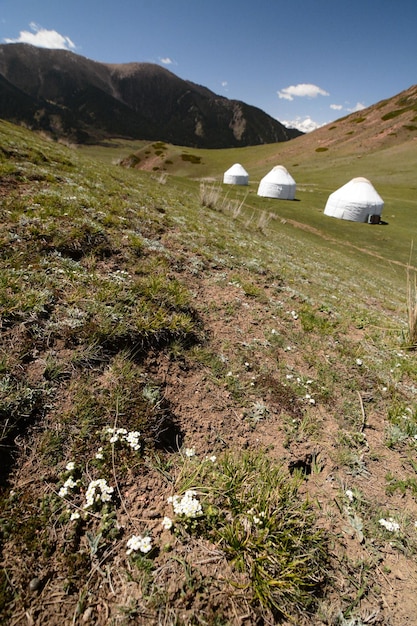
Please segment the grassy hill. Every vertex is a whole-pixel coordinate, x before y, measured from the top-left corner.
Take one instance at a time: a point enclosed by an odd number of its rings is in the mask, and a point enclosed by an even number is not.
[[[0,121],[0,300],[1,322],[0,369],[2,557],[0,608],[3,623],[62,624],[346,624],[412,624],[416,610],[417,428],[415,337],[408,318],[415,306],[415,168],[417,151],[412,129],[402,141],[370,147],[360,155],[339,145],[318,152],[311,136],[287,144],[229,151],[197,151],[158,144],[120,144],[78,150],[49,142],[25,130]],[[357,174],[370,178],[385,201],[382,226],[348,223],[323,216],[327,194]],[[265,200],[256,196],[257,180],[275,164],[284,163],[297,181],[297,202]],[[240,161],[251,174],[249,189],[228,188],[220,183],[225,166]],[[139,151],[149,159],[163,155],[171,169],[140,169],[114,164]]]

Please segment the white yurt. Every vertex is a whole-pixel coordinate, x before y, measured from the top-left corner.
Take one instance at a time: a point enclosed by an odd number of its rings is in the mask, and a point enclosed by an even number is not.
[[[223,178],[223,183],[227,184],[242,185],[248,185],[249,181],[249,176],[247,172],[241,164],[236,163],[225,172]]]
[[[295,181],[284,166],[279,165],[274,167],[271,171],[262,178],[259,185],[257,194],[262,197],[275,198],[289,200],[295,200],[296,185]]]
[[[353,179],[338,189],[329,196],[324,210],[324,214],[329,216],[352,221],[378,223],[384,204],[384,202],[368,179],[361,177],[353,178]]]

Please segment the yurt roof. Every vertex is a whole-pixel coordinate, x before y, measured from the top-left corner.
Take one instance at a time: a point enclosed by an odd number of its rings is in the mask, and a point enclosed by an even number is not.
[[[225,173],[226,174],[238,176],[248,176],[248,174],[244,167],[240,164],[236,163],[228,169]]]
[[[359,200],[365,204],[369,202],[376,203],[383,203],[383,201],[369,180],[363,177],[356,177],[335,191],[334,194],[341,197],[346,197],[346,199],[352,199]]]
[[[262,181],[269,182],[273,182],[291,184],[296,184],[293,178],[285,167],[281,165],[276,165],[278,166],[273,167],[271,171],[263,177]]]

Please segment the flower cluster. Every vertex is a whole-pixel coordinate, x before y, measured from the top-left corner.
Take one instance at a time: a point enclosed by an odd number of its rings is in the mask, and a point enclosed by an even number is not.
[[[266,513],[262,511],[256,514],[255,510],[254,509],[250,509],[247,514],[252,516],[253,523],[258,526],[262,526],[263,525],[265,521]]]
[[[149,552],[152,548],[151,538],[149,536],[133,535],[127,542],[127,547],[126,554],[129,555],[133,552],[140,551],[145,554]]]
[[[90,482],[86,494],[86,503],[84,506],[85,509],[93,506],[97,502],[107,502],[111,500],[114,489],[113,487],[108,486],[105,479],[98,479]]]
[[[298,385],[303,387],[307,390],[310,390],[314,380],[309,379],[305,380],[299,376],[295,376],[291,373],[286,374],[286,375],[286,380],[291,381],[289,380],[294,380]],[[304,400],[308,403],[312,405],[316,405],[316,399],[309,393],[304,394]]]
[[[400,530],[400,526],[398,522],[395,522],[393,518],[391,517],[387,520],[383,519],[383,518],[379,520],[379,524],[385,527],[388,531],[393,532],[397,532]]]
[[[69,490],[73,489],[77,486],[77,482],[75,481],[74,480],[72,476],[70,476],[65,482],[63,486],[59,489],[58,495],[62,498],[66,497],[68,494]]]
[[[202,508],[200,503],[196,497],[197,493],[193,490],[187,490],[183,496],[181,497],[177,495],[171,496],[168,499],[168,503],[172,503],[174,511],[177,515],[181,515],[190,518],[194,518],[200,516],[202,513]]]
[[[120,441],[128,444],[133,450],[138,451],[141,446],[139,441],[140,435],[140,431],[128,431],[124,428],[117,428],[108,427],[105,432],[110,435],[110,443],[116,443]]]
[[[313,405],[316,403],[315,399],[310,395],[312,394],[306,394],[305,397],[306,401],[307,399],[309,403]]]

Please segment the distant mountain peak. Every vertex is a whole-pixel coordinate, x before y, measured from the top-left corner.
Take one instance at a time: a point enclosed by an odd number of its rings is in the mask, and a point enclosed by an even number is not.
[[[170,71],[156,64],[139,62],[120,64],[100,63],[65,50],[42,49],[26,44],[1,44],[0,49],[0,116],[10,121],[25,124],[35,130],[43,130],[59,137],[63,136],[77,142],[95,142],[108,137],[122,137],[135,139],[158,140],[185,146],[213,148],[237,147],[287,141],[302,134],[299,130],[288,128],[258,108],[236,100],[230,100],[214,93],[205,87],[180,78]]]

